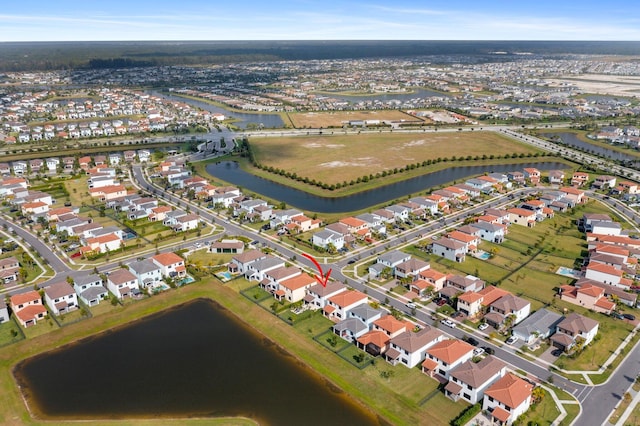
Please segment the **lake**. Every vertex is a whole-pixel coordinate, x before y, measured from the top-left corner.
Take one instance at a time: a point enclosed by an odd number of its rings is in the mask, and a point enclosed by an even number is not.
[[[265,129],[278,128],[284,128],[284,123],[280,115],[267,113],[260,114],[247,112],[247,113],[234,111],[205,102],[189,98],[157,92],[153,91],[153,95],[176,101],[184,102],[210,112],[223,114],[227,117],[230,117],[238,120],[232,125],[242,129],[246,129],[247,124],[252,123],[259,125],[261,124]]]
[[[640,161],[638,157],[633,155],[606,148],[601,146],[589,143],[582,140],[575,134],[570,132],[541,132],[540,136],[553,141],[557,137],[564,144],[569,146],[578,148],[605,158],[626,162],[628,167],[640,167]]]
[[[563,169],[568,168],[566,164],[553,161],[549,162],[540,161],[518,164],[506,164],[487,166],[472,166],[452,167],[387,185],[374,189],[346,196],[336,197],[324,197],[311,194],[307,192],[262,178],[242,170],[236,162],[222,161],[222,162],[207,164],[206,171],[211,175],[242,188],[245,192],[248,190],[279,201],[283,201],[288,205],[304,210],[321,213],[341,213],[361,210],[369,207],[413,194],[417,194],[435,186],[480,175],[486,172],[499,172],[504,173],[529,167],[534,167],[542,170]]]
[[[29,402],[31,410],[42,417],[56,419],[112,419],[169,417],[173,418],[239,416],[249,417],[263,424],[276,425],[304,424],[325,426],[330,424],[369,425],[379,424],[376,418],[279,347],[241,322],[227,310],[208,300],[200,299],[148,317],[136,322],[26,360],[17,365],[14,374]]]

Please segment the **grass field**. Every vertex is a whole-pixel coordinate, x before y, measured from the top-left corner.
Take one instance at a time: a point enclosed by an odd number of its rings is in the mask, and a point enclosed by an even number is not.
[[[492,155],[533,154],[541,152],[534,148],[514,141],[492,132],[444,132],[424,134],[398,134],[388,133],[380,134],[270,138],[253,138],[250,142],[256,161],[265,166],[288,171],[302,177],[306,177],[330,184],[349,182],[363,176],[405,167],[407,165],[451,157],[452,152],[464,153],[466,157],[472,158]]]
[[[323,112],[309,112],[289,113],[288,115],[295,128],[317,128],[340,127],[344,124],[350,121],[365,120],[396,121],[406,120],[404,121],[422,122],[422,119],[410,115],[398,110],[383,110],[377,111],[345,111]]]

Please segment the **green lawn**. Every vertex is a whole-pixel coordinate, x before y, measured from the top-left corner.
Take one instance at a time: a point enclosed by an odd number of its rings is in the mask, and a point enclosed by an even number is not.
[[[544,394],[544,398],[538,404],[532,405],[528,411],[522,416],[522,423],[520,424],[527,425],[532,424],[542,426],[551,425],[556,418],[560,415],[560,411],[550,394],[545,389]]]
[[[0,347],[19,341],[24,339],[22,332],[19,326],[12,315],[7,322],[0,324]]]

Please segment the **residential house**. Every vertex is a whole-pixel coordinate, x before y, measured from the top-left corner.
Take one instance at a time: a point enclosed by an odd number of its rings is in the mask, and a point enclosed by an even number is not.
[[[426,326],[417,332],[410,330],[402,333],[390,339],[389,344],[389,348],[385,354],[385,359],[392,364],[395,365],[399,362],[411,369],[426,359],[426,351],[435,344],[441,342],[444,338],[444,333],[435,328]]]
[[[616,304],[606,298],[604,288],[588,284],[584,284],[579,287],[569,285],[561,286],[560,291],[560,299],[574,304],[579,305],[591,310],[609,315],[615,309]]]
[[[432,253],[436,255],[440,256],[452,261],[459,262],[464,262],[467,250],[464,243],[445,237],[443,237],[433,242],[432,247]]]
[[[36,324],[38,320],[45,318],[47,315],[47,309],[43,306],[40,294],[36,290],[32,290],[25,293],[14,295],[10,297],[10,307],[18,322],[25,328]]]
[[[160,267],[162,276],[164,277],[177,278],[184,278],[187,274],[184,259],[178,255],[172,252],[165,253],[161,253],[154,256],[151,259],[156,265]]]
[[[543,308],[536,311],[519,324],[512,328],[512,335],[517,337],[527,345],[532,345],[538,340],[544,340],[550,337],[555,332],[557,324],[563,319],[562,315],[556,313]]]
[[[326,250],[332,249],[339,250],[343,248],[345,243],[345,240],[343,235],[339,233],[332,231],[328,229],[325,229],[320,231],[313,234],[312,239],[312,244]]]
[[[92,274],[91,275],[74,278],[74,289],[82,302],[89,306],[94,306],[99,304],[100,302],[108,297],[108,291],[104,286],[102,280],[98,274]]]
[[[147,286],[155,284],[162,280],[162,268],[151,259],[143,259],[132,262],[128,264],[129,270],[136,278],[140,288],[146,288]]]
[[[330,298],[346,290],[346,286],[340,282],[328,281],[326,285],[316,284],[307,289],[307,294],[304,299],[305,304],[309,305],[311,309],[322,309],[327,305]]]
[[[535,226],[536,220],[536,215],[535,211],[530,210],[522,208],[511,208],[506,211],[509,213],[509,222],[522,226],[532,227]]]
[[[579,344],[583,347],[587,346],[597,334],[599,327],[599,323],[592,319],[576,313],[571,313],[556,325],[556,333],[551,336],[551,341],[554,346],[565,351],[570,350],[575,344]]]
[[[511,373],[510,372],[487,388],[484,394],[482,406],[482,410],[489,413],[493,421],[503,425],[511,425],[514,421],[528,410],[531,403],[531,398],[533,385]]]
[[[484,318],[486,322],[496,328],[500,328],[504,326],[508,328],[521,322],[529,315],[531,306],[529,301],[512,294],[508,294],[493,302],[489,307],[489,311]]]
[[[424,261],[413,257],[412,256],[409,260],[396,265],[395,268],[395,276],[398,278],[410,278],[414,279],[416,277],[422,272],[430,268],[430,263]]]
[[[276,291],[276,297],[283,298],[292,303],[303,300],[307,290],[317,283],[316,282],[315,278],[303,273],[296,276],[279,281],[279,287]]]
[[[622,270],[617,269],[613,266],[596,262],[590,262],[587,266],[585,272],[585,278],[622,288],[629,288],[632,283],[630,279],[625,278]]]
[[[348,317],[349,311],[359,305],[367,303],[368,299],[367,295],[356,290],[344,290],[328,298],[323,309],[323,314],[329,318],[340,320]]]
[[[135,295],[139,290],[138,280],[134,274],[127,269],[121,268],[110,273],[107,277],[107,288],[116,298],[123,299]]]
[[[494,223],[487,222],[483,222],[479,221],[470,226],[478,230],[478,235],[481,239],[495,243],[499,244],[503,242],[508,230],[506,225]]]
[[[10,317],[7,305],[5,301],[4,300],[0,300],[0,324],[4,323],[9,321]]]
[[[15,257],[11,256],[0,260],[0,280],[2,280],[2,283],[7,284],[15,282],[19,279],[20,265],[18,261]]]
[[[249,270],[249,265],[254,262],[266,258],[266,254],[258,250],[254,249],[249,251],[244,252],[232,257],[231,261],[228,266],[229,272],[233,273],[246,274]]]
[[[532,185],[537,185],[540,183],[541,175],[539,170],[535,168],[523,168],[525,180],[527,181]]]
[[[563,187],[558,190],[564,194],[564,198],[571,202],[570,207],[574,207],[578,204],[585,202],[585,195],[584,191],[582,191],[574,187]]]
[[[580,172],[574,172],[571,179],[571,186],[577,187],[581,187],[584,186],[589,179],[589,175],[588,173]]]
[[[560,170],[550,170],[548,174],[549,183],[552,184],[560,184],[560,185],[564,184],[565,176],[565,175],[564,171]]]
[[[423,372],[431,377],[437,374],[445,379],[449,379],[451,370],[471,359],[473,355],[474,347],[470,344],[457,339],[445,340],[439,342],[427,349],[426,357],[421,366]]]
[[[608,189],[615,188],[617,179],[615,176],[606,175],[602,175],[596,177],[592,184],[592,188],[598,190],[604,190]]]
[[[473,405],[483,399],[485,390],[507,374],[507,365],[499,359],[490,355],[477,362],[469,360],[459,365],[454,369],[450,373],[449,381],[444,389],[445,395],[455,401],[461,398]]]
[[[75,310],[79,307],[77,296],[72,286],[67,281],[62,281],[48,286],[44,288],[44,296],[45,302],[51,312],[56,315],[62,315]]]
[[[224,239],[220,241],[216,241],[212,242],[209,248],[209,252],[215,253],[232,254],[241,254],[244,250],[244,243],[241,241],[233,239]]]
[[[465,315],[469,317],[473,317],[481,313],[483,297],[483,295],[477,292],[472,291],[468,291],[458,296],[457,301],[457,310],[461,312]]]

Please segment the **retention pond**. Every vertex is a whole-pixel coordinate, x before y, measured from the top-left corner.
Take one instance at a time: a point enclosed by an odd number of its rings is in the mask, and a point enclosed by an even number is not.
[[[238,416],[252,418],[261,424],[278,425],[294,424],[317,425],[338,424],[361,425],[378,425],[377,419],[279,347],[255,332],[222,307],[208,300],[196,300],[133,323],[26,360],[16,366],[14,374],[33,412],[39,417],[53,419],[81,419],[170,418]]]

